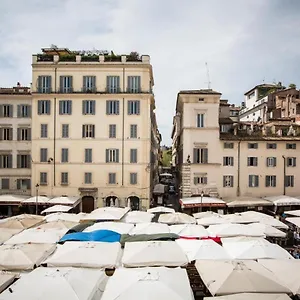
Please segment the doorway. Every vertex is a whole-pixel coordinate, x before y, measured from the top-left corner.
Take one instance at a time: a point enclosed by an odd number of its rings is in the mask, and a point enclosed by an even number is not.
[[[82,198],[82,212],[89,213],[94,210],[94,197],[90,196],[85,196],[83,197]]]

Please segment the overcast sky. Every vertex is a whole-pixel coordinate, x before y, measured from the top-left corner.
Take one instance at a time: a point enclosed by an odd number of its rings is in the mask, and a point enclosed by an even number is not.
[[[39,52],[41,47],[47,47],[52,44],[76,50],[81,49],[102,49],[113,50],[116,54],[128,53],[132,51],[150,55],[154,71],[156,104],[156,109],[159,128],[163,136],[163,143],[171,144],[172,117],[175,111],[176,96],[179,90],[207,88],[205,61],[208,63],[212,88],[222,93],[222,99],[228,99],[232,103],[239,104],[243,99],[243,93],[261,82],[271,83],[280,81],[287,85],[292,82],[300,86],[300,0],[294,0],[153,0],[53,0],[49,1],[35,0],[0,0],[0,86],[13,86],[18,80],[24,85],[31,83],[31,54]]]

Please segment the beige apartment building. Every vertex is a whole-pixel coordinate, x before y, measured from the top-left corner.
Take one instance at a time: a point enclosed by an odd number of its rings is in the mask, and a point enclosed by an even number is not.
[[[0,194],[19,194],[30,195],[31,189],[31,96],[29,87],[23,87],[18,83],[16,87],[8,88],[0,88]]]
[[[32,185],[38,185],[38,194],[51,196],[82,196],[82,210],[88,212],[95,208],[105,206],[129,206],[133,209],[145,209],[149,207],[150,198],[158,166],[157,158],[160,141],[155,115],[155,102],[152,90],[154,83],[152,68],[149,56],[135,53],[119,56],[107,53],[95,54],[76,53],[66,49],[43,49],[43,54],[33,55],[32,70]]]
[[[178,93],[176,109],[176,116],[174,116],[172,137],[173,141],[173,163],[178,166],[181,179],[182,197],[188,197],[202,194],[210,196],[216,196],[226,200],[232,200],[237,197],[260,197],[278,195],[300,196],[300,187],[296,184],[300,176],[300,172],[297,166],[300,162],[300,126],[295,123],[284,120],[272,120],[263,124],[256,124],[244,122],[238,123],[223,111],[228,108],[220,98],[221,94],[211,90],[197,90],[195,91],[182,91]]]

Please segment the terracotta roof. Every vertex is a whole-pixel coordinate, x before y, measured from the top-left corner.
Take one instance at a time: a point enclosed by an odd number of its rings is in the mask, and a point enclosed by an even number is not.
[[[218,92],[211,89],[200,89],[198,90],[184,90],[179,92],[179,94],[211,94],[220,95],[222,94]]]

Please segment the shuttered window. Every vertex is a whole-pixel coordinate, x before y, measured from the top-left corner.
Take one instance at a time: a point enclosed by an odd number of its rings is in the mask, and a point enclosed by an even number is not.
[[[197,127],[199,128],[203,128],[204,126],[204,114],[197,114]]]
[[[193,151],[194,156],[193,159],[193,163],[208,163],[208,149],[204,148],[194,148]]]
[[[18,105],[17,108],[17,114],[18,118],[30,118],[31,116],[31,105]]]
[[[256,157],[248,157],[247,160],[247,165],[250,166],[257,166],[258,164],[258,158]]]
[[[41,124],[41,133],[40,137],[43,138],[48,138],[48,124]]]
[[[51,111],[51,104],[50,100],[38,100],[38,115],[50,115]]]
[[[60,76],[60,93],[69,93],[73,92],[73,77],[71,76]]]
[[[119,149],[106,149],[106,163],[119,163]]]
[[[3,118],[9,118],[13,117],[13,105],[7,104],[4,104],[0,105],[0,117]]]
[[[259,176],[257,175],[249,175],[248,184],[249,187],[258,187],[259,185]]]
[[[138,180],[137,179],[137,173],[130,173],[130,184],[134,185],[137,184]]]
[[[13,140],[13,129],[11,128],[0,128],[0,140],[9,141]]]
[[[107,100],[106,103],[106,114],[109,115],[119,115],[119,100]]]
[[[70,160],[68,159],[69,153],[69,149],[65,148],[62,148],[61,151],[61,161],[62,163],[66,163]]]
[[[276,157],[267,157],[266,159],[266,163],[267,167],[276,167],[277,161]]]
[[[62,138],[69,138],[69,124],[62,124]]]
[[[83,92],[90,93],[96,92],[96,76],[83,76]]]
[[[52,80],[51,76],[38,76],[38,92],[41,93],[51,93],[51,85]]]
[[[31,187],[31,180],[29,179],[17,179],[17,189],[20,190],[29,190]]]
[[[116,138],[116,124],[110,124],[109,127],[109,138]]]
[[[234,185],[234,177],[231,175],[224,175],[223,178],[223,187],[233,187]]]
[[[10,182],[9,178],[2,178],[1,181],[1,188],[2,190],[6,190],[7,188],[7,191],[10,187]]]
[[[68,172],[62,172],[61,175],[61,185],[67,185],[69,183],[68,178]]]
[[[87,172],[85,173],[84,174],[84,183],[87,184],[92,184],[92,173],[88,172]]]
[[[258,149],[258,143],[248,143],[248,149]]]
[[[72,100],[60,100],[59,103],[59,114],[62,115],[71,115],[72,113]]]
[[[2,154],[4,155],[0,155],[0,168],[12,168],[13,161],[12,160],[12,155],[10,154]]]
[[[86,124],[82,126],[82,137],[85,138],[95,138],[95,125],[91,124]]]
[[[234,164],[234,157],[223,157],[223,166],[233,166]]]
[[[128,115],[140,115],[140,100],[129,100],[128,103]]]
[[[132,93],[140,93],[141,91],[141,76],[128,76],[127,91],[127,92]]]
[[[276,187],[276,176],[274,175],[268,175],[264,178],[266,178],[266,184],[265,182],[266,187]]]
[[[137,125],[135,124],[131,124],[130,127],[130,138],[137,138]]]
[[[286,145],[286,149],[296,149],[296,144],[294,143],[287,143]]]
[[[40,175],[40,185],[47,185],[48,181],[47,182],[48,177],[47,179],[47,173],[45,172],[41,172]]]
[[[31,139],[31,129],[29,128],[18,128],[17,131],[17,140],[20,141],[30,141]]]
[[[83,100],[82,103],[82,114],[85,115],[95,115],[96,111],[96,101],[94,100]]]
[[[203,184],[207,184],[207,177],[205,176],[195,176],[194,179],[194,185]]]
[[[85,149],[85,163],[92,163],[92,149]]]
[[[130,149],[130,163],[137,163],[137,149]]]
[[[116,173],[109,173],[108,176],[108,183],[111,184],[116,184]]]
[[[31,156],[26,154],[18,154],[17,157],[17,168],[30,168],[31,166]]]
[[[40,162],[47,162],[48,160],[48,149],[46,148],[41,148],[40,151]]]
[[[230,142],[224,142],[224,149],[233,149],[234,147],[234,143]]]
[[[296,157],[287,157],[286,159],[286,163],[287,167],[296,167]]]
[[[107,76],[107,92],[110,93],[119,93],[120,91],[120,77],[118,76]]]
[[[289,176],[285,176],[285,186],[288,187],[294,187],[294,175],[287,175]]]

